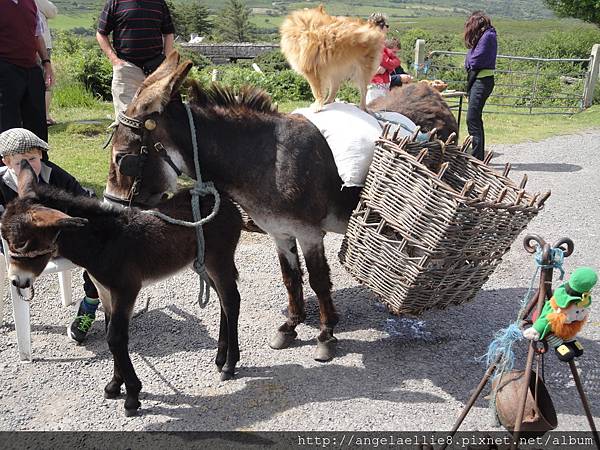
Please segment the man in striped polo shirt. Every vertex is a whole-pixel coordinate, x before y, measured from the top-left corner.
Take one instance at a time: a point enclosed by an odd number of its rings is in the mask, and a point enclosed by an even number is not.
[[[102,50],[111,62],[113,68],[112,89],[113,102],[116,117],[120,111],[125,111],[145,77],[158,67],[166,55],[173,49],[174,33],[174,28],[169,10],[164,0],[107,0],[99,19],[99,23],[96,38]],[[112,31],[113,41],[112,46],[109,40],[109,35]]]

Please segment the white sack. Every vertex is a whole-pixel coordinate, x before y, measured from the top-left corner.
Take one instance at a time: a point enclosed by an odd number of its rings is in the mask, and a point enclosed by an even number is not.
[[[416,126],[410,119],[398,113],[390,112],[377,113],[380,117],[381,123],[374,117],[352,104],[339,102],[335,102],[327,105],[317,114],[309,108],[296,109],[293,113],[303,115],[317,127],[326,140],[332,152],[341,179],[344,187],[358,186],[363,187],[372,160],[375,147],[375,141],[380,137],[383,125],[387,120],[397,125],[402,124],[400,135],[410,135]]]

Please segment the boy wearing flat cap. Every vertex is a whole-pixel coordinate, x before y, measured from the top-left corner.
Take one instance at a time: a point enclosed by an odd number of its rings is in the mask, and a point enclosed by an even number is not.
[[[29,130],[22,128],[13,128],[0,133],[0,155],[5,166],[0,168],[0,214],[4,213],[5,205],[18,196],[17,177],[21,169],[21,160],[27,160],[37,175],[39,183],[51,185],[65,190],[77,196],[94,196],[93,192],[83,188],[75,178],[63,169],[49,161],[42,161],[42,153],[49,150],[48,144]],[[81,301],[76,318],[66,330],[69,337],[79,343],[83,342],[95,318],[95,313],[99,303],[98,293],[88,274],[83,271],[85,297]]]

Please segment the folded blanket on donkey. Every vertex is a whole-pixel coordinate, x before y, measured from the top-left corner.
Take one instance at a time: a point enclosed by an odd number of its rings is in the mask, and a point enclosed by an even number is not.
[[[387,122],[392,123],[392,127],[400,127],[399,136],[411,135],[417,126],[407,117],[395,112],[377,112],[375,117],[363,111],[353,104],[338,102],[327,104],[320,112],[315,113],[309,108],[296,109],[293,114],[302,114],[317,127],[326,140],[332,152],[341,179],[344,187],[359,186],[364,186],[368,170],[372,160],[376,141],[380,137],[383,125]]]

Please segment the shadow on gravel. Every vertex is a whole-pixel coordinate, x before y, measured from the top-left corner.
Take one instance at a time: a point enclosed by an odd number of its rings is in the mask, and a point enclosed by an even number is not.
[[[162,308],[151,309],[132,320],[130,326],[130,352],[143,356],[158,357],[184,351],[195,351],[205,349],[214,349],[216,353],[217,341],[211,337],[199,317],[189,313],[175,305],[170,305]],[[99,313],[90,333],[82,345],[88,350],[94,353],[96,358],[112,358],[105,339],[103,314]],[[32,325],[32,331],[38,334],[53,334],[64,335],[65,345],[77,345],[66,336],[66,326]],[[36,361],[44,360],[42,355],[38,358],[36,354]],[[68,359],[66,361],[74,361],[80,358]],[[47,361],[57,361],[51,358]]]
[[[347,367],[332,363],[308,368],[298,364],[288,364],[269,367],[244,367],[240,369],[241,375],[248,379],[243,388],[234,393],[207,397],[180,394],[158,395],[147,393],[143,396],[142,402],[149,400],[158,401],[161,405],[142,410],[144,415],[163,415],[171,418],[167,422],[147,424],[145,430],[168,430],[172,431],[202,429],[237,429],[247,427],[297,407],[309,404],[314,408],[319,408],[318,403],[332,400],[339,401],[362,398],[366,401],[383,400],[390,402],[431,403],[442,403],[443,399],[433,393],[417,392],[403,388],[401,383],[390,383],[391,379],[383,385],[379,384],[378,375],[365,368]],[[332,421],[336,415],[332,411]]]
[[[533,172],[537,171],[540,172],[563,173],[569,173],[581,171],[582,167],[578,165],[565,163],[516,163],[511,165],[513,171]],[[505,166],[504,164],[497,164],[491,163],[490,166],[501,172]]]
[[[465,404],[487,368],[479,357],[484,354],[495,333],[515,320],[526,289],[516,288],[482,291],[474,302],[443,311],[430,311],[419,318],[397,317],[390,315],[371,292],[361,286],[335,291],[334,298],[341,319],[335,333],[339,340],[337,358],[326,365],[308,361],[304,365],[288,364],[265,367],[244,366],[244,347],[237,376],[245,384],[238,392],[209,396],[191,395],[181,392],[165,395],[145,393],[143,399],[160,402],[156,405],[143,410],[143,414],[167,416],[171,419],[163,423],[147,424],[146,430],[208,430],[217,428],[229,430],[250,427],[303,405],[319,408],[320,402],[363,398],[367,401],[423,404],[423,408],[440,411],[445,400],[440,391]],[[545,368],[546,384],[558,412],[578,416],[582,419],[582,429],[586,429],[585,418],[568,366],[550,354],[546,358]],[[581,338],[586,353],[577,363],[594,414],[600,413],[600,345],[596,342]],[[306,325],[318,333],[318,309],[314,296],[307,299],[307,320]],[[515,369],[524,369],[526,357],[526,341],[516,343]],[[351,367],[343,365],[343,357],[352,354],[360,354],[363,366]],[[432,386],[427,390],[415,390],[410,381],[426,379]],[[486,408],[489,403],[483,397],[489,393],[489,384],[475,405]],[[316,345],[315,337],[297,342],[294,346]],[[179,348],[179,342],[171,349],[162,349],[166,354]],[[381,407],[393,409],[388,403],[381,403]]]

